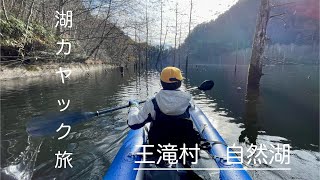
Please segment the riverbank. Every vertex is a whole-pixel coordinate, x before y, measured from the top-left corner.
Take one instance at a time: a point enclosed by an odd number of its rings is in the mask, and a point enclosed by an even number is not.
[[[76,74],[86,73],[93,72],[100,70],[107,70],[113,68],[117,67],[116,66],[108,64],[97,64],[77,63],[48,63],[50,64],[36,65],[23,65],[15,67],[9,67],[1,66],[0,71],[0,80],[3,81],[21,78],[43,77],[45,77],[56,76],[56,72],[59,71],[59,67],[62,67],[63,69],[67,69],[71,70],[73,75]]]

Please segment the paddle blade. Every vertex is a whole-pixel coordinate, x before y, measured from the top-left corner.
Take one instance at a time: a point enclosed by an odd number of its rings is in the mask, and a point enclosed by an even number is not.
[[[206,91],[207,90],[211,90],[213,88],[214,84],[215,83],[211,80],[206,80],[203,82],[202,83],[198,88],[200,90]]]
[[[57,129],[61,126],[61,124],[72,126],[81,122],[88,120],[96,115],[94,113],[82,112],[70,112],[72,113],[60,114],[61,115],[54,114],[50,114],[46,116],[39,116],[35,117],[29,121],[26,125],[26,130],[28,134],[35,137],[39,137],[49,135],[53,135],[55,134]]]

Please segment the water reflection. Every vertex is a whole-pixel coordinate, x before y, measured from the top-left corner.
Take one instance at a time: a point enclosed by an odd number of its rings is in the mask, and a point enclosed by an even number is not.
[[[131,99],[143,100],[151,97],[160,90],[159,72],[151,70],[147,72],[127,68],[122,78],[119,69],[95,72],[90,72],[77,76],[72,76],[64,87],[57,77],[2,82],[1,107],[1,172],[19,177],[25,170],[31,174],[33,179],[98,179],[102,177],[115,156],[128,130],[126,122],[127,118],[127,109],[121,110],[72,127],[72,131],[66,139],[59,141],[53,137],[47,137],[37,152],[37,144],[31,140],[35,146],[30,146],[30,152],[34,152],[36,160],[33,168],[15,170],[9,167],[25,163],[23,158],[18,157],[28,149],[28,137],[25,131],[25,122],[35,115],[58,111],[57,100],[63,98],[71,99],[70,111],[80,110],[87,111],[92,111],[126,104]],[[316,173],[319,169],[318,136],[319,131],[318,112],[319,86],[318,67],[299,67],[293,66],[283,67],[266,67],[260,91],[246,91],[246,84],[247,66],[237,66],[236,75],[234,71],[234,66],[200,66],[196,67],[189,66],[188,71],[183,72],[186,79],[183,85],[184,89],[197,86],[207,79],[214,79],[215,85],[212,91],[202,92],[194,89],[190,92],[197,103],[209,118],[228,144],[243,142],[244,147],[249,143],[263,144],[278,143],[289,143],[295,147],[292,157],[291,172],[281,172],[277,175],[273,172],[259,172],[251,175],[255,177],[274,179],[281,177],[300,179],[317,179]],[[54,169],[55,161],[55,152],[64,150],[74,152],[73,169],[66,169],[62,170]],[[305,174],[306,169],[311,173]],[[266,132],[264,134],[258,133],[262,131]]]
[[[247,89],[245,106],[245,110],[243,120],[243,126],[240,126],[245,129],[241,132],[241,133],[239,137],[239,142],[256,145],[257,143],[256,142],[258,134],[259,129],[258,124],[258,117],[257,106],[259,99],[260,91],[261,90],[248,87]]]

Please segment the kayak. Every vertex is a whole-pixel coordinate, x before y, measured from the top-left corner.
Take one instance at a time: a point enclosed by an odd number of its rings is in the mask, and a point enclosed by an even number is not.
[[[251,178],[238,159],[236,154],[230,149],[227,151],[226,143],[199,107],[195,106],[195,108],[189,110],[191,118],[202,138],[206,139],[209,142],[217,142],[212,144],[208,152],[212,156],[212,160],[216,165],[216,169],[213,169],[220,173],[218,173],[219,179],[226,180],[231,180],[235,179],[240,180],[251,180]],[[142,147],[136,145],[143,145],[147,144],[147,131],[143,128],[136,130],[130,130],[121,147],[106,173],[103,179],[105,180],[116,179],[125,180],[138,179],[140,169],[139,171],[134,169],[142,166],[143,165],[135,162],[136,161],[141,161],[142,157],[140,155],[136,155],[137,152],[142,152]],[[231,162],[233,163],[227,162],[227,153],[228,151],[229,157],[234,157]],[[203,167],[210,169],[215,167]],[[232,168],[229,171],[228,168]]]

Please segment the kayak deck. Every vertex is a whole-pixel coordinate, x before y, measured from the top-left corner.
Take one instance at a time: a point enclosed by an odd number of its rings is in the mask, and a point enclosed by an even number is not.
[[[225,180],[230,179],[250,180],[251,178],[245,170],[215,170],[219,168],[234,168],[241,169],[243,168],[242,164],[231,164],[226,162],[227,152],[227,147],[225,142],[218,132],[201,110],[200,108],[196,107],[189,110],[191,118],[195,126],[202,137],[203,138],[209,141],[216,142],[222,142],[219,144],[213,144],[208,152],[209,156],[206,161],[201,160],[197,165],[197,173],[201,176],[202,172],[206,180],[209,173],[209,179],[221,179]],[[142,145],[147,144],[147,133],[145,128],[141,128],[137,130],[130,130],[124,141],[122,146],[116,156],[103,179],[122,179],[126,180],[131,179],[148,179],[148,177],[152,177],[152,179],[156,179],[155,175],[165,179],[176,179],[176,172],[181,173],[181,171],[171,172],[159,170],[163,172],[153,172],[142,170],[133,170],[136,168],[142,168],[146,165],[135,163],[135,161],[141,161],[142,157],[140,155],[136,155],[137,152],[142,152],[142,147],[138,147],[137,145]],[[236,157],[236,155],[230,150],[228,155]],[[213,170],[205,171],[201,170],[201,168],[210,168]],[[233,159],[233,162],[239,162],[238,159]],[[154,177],[150,176],[152,173]]]
[[[205,170],[198,170],[204,167],[211,168],[218,168],[217,164],[213,161],[211,157],[206,151],[202,150],[201,149],[199,156],[198,162],[196,165],[192,165],[190,166],[190,170],[180,169],[181,168],[186,168],[180,163],[177,164],[170,168],[170,170],[163,170],[164,167],[154,164],[146,164],[140,165],[140,168],[152,168],[152,170],[148,170],[138,171],[138,173],[136,179],[141,180],[164,180],[162,179],[170,180],[174,179],[175,180],[181,179],[186,180],[190,179],[194,180],[201,179],[219,179],[219,171],[213,170],[209,171]],[[158,169],[160,170],[155,170]]]

